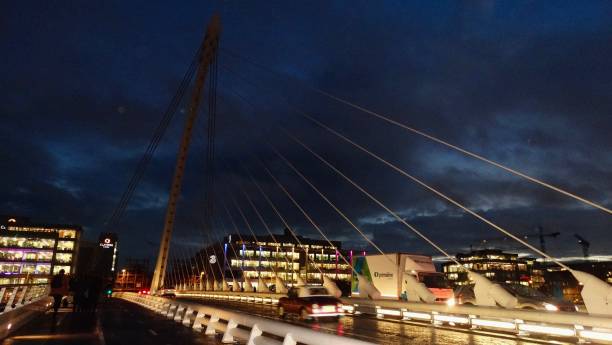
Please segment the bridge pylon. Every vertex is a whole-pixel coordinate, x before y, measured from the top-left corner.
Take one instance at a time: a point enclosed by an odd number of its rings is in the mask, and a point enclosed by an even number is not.
[[[201,100],[201,96],[209,67],[214,60],[217,54],[218,45],[221,28],[219,16],[215,14],[208,25],[204,39],[200,47],[200,52],[197,72],[190,103],[189,112],[186,119],[181,141],[178,152],[165,218],[156,265],[150,289],[152,293],[156,291],[163,285],[169,252],[171,235],[173,230],[178,199],[180,195],[185,166],[193,129],[198,114],[198,110]]]

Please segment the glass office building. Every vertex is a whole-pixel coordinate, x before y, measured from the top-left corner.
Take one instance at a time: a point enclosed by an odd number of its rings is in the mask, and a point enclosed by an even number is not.
[[[534,266],[535,262],[535,258],[520,258],[518,254],[514,253],[509,253],[496,249],[485,249],[483,250],[474,250],[468,253],[457,253],[456,258],[465,268],[483,275],[491,281],[525,285],[537,288],[541,286],[544,282],[542,270]],[[447,262],[442,265],[443,271],[449,281],[455,286],[470,284],[467,272],[454,262]]]
[[[351,276],[351,266],[342,259],[341,254],[348,260],[350,253],[341,249],[341,242],[320,240],[298,236],[297,240],[286,228],[284,233],[273,236],[263,235],[254,236],[233,234],[224,238],[222,245],[212,245],[201,250],[196,256],[189,259],[190,263],[186,265],[182,263],[172,262],[171,266],[187,267],[191,266],[191,273],[183,269],[184,275],[176,274],[179,281],[183,281],[186,274],[189,278],[189,283],[198,282],[198,278],[207,276],[219,281],[224,275],[230,281],[233,277],[241,281],[245,276],[255,280],[260,277],[268,283],[274,284],[274,279],[277,275],[289,284],[295,284],[299,275],[307,283],[321,283],[322,274],[334,280],[340,280],[349,281]]]
[[[81,227],[74,225],[48,224],[38,224],[32,223],[26,218],[3,216],[0,220],[0,285],[41,284],[48,283],[51,276],[57,273],[62,269],[68,274],[74,274],[75,263],[78,250],[78,242],[81,232]]]

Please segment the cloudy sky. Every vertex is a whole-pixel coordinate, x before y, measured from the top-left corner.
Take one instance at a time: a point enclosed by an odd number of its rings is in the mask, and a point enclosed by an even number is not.
[[[479,246],[482,239],[509,250],[529,252],[514,242],[495,240],[502,235],[298,115],[295,108],[309,114],[516,234],[533,234],[537,226],[562,235],[547,242],[548,253],[555,256],[581,256],[575,232],[590,241],[592,254],[612,254],[612,216],[494,168],[323,96],[309,87],[316,87],[612,208],[612,27],[611,2],[479,1],[418,2],[398,1],[286,1],[82,2],[44,1],[4,3],[0,16],[0,148],[1,214],[18,214],[38,221],[83,224],[86,238],[93,239],[103,230],[118,231],[124,256],[154,258],[159,239],[174,162],[188,97],[179,108],[120,223],[111,230],[105,226],[193,56],[213,11],[220,13],[223,29],[219,59],[214,232],[206,234],[202,227],[207,105],[203,106],[193,142],[177,218],[175,246],[190,251],[233,230],[231,223],[249,233],[240,211],[256,233],[267,233],[246,195],[272,229],[281,232],[282,224],[250,179],[250,173],[288,221],[301,235],[321,237],[265,172],[260,159],[325,233],[350,248],[365,248],[366,242],[271,150],[274,146],[373,240],[386,251],[438,253],[287,136],[294,135],[451,253]]]

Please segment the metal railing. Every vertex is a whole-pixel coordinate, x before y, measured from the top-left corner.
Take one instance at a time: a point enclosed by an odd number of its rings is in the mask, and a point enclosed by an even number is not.
[[[168,318],[207,335],[222,334],[222,343],[232,343],[238,340],[242,340],[248,345],[262,344],[271,345],[321,344],[348,345],[367,345],[372,343],[359,340],[316,331],[306,328],[264,318],[207,306],[196,303],[192,303],[148,295],[141,295],[134,293],[121,292],[114,294],[118,297],[138,304],[166,316]]]
[[[347,313],[357,315],[361,314],[372,315],[378,318],[388,318],[468,329],[481,329],[523,336],[564,338],[568,340],[579,341],[586,341],[612,344],[612,318],[607,316],[600,316],[577,312],[554,312],[534,310],[509,309],[477,306],[419,303],[390,300],[376,300],[353,298],[341,298]],[[247,292],[209,291],[184,291],[176,293],[177,297],[184,297],[236,301],[251,303],[276,304],[283,294]]]
[[[48,284],[42,285],[26,285],[0,286],[0,339],[7,337],[10,333],[29,321],[35,316],[47,310],[52,304],[52,300],[48,295]]]
[[[39,299],[44,296],[47,296],[48,292],[48,284],[39,284],[35,285],[8,285],[0,286],[0,315],[28,304]]]

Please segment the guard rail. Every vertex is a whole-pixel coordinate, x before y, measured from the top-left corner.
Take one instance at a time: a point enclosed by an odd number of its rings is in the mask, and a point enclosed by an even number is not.
[[[605,316],[600,316],[577,312],[556,312],[533,310],[507,309],[494,307],[485,307],[477,306],[419,303],[390,300],[376,300],[353,298],[341,298],[346,312],[350,314],[366,314],[373,315],[379,318],[389,318],[462,328],[483,329],[496,331],[523,336],[553,337],[576,341],[586,341],[612,344],[612,318]],[[183,291],[176,293],[177,297],[182,297],[225,300],[267,304],[276,304],[283,294],[247,292],[209,291]]]
[[[196,303],[185,302],[161,297],[146,295],[140,295],[136,293],[118,292],[114,296],[133,302],[166,316],[168,318],[207,335],[214,335],[221,332],[223,343],[232,343],[238,340],[242,340],[248,345],[292,345],[301,344],[368,345],[373,344],[359,340],[316,331],[306,328],[264,318],[207,306]]]
[[[52,305],[52,301],[48,294],[48,285],[32,285],[0,286],[0,301],[4,301],[0,305],[2,311],[0,311],[0,339],[3,339],[37,315],[45,311]]]

